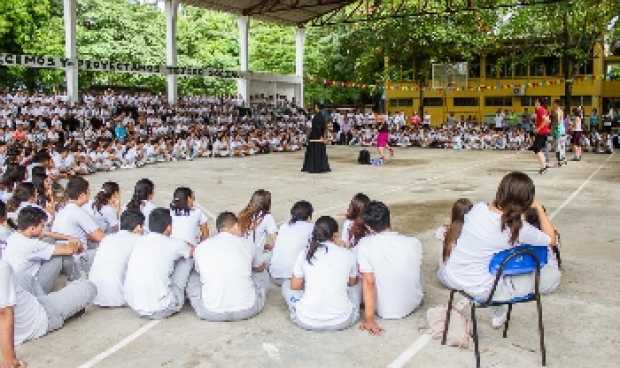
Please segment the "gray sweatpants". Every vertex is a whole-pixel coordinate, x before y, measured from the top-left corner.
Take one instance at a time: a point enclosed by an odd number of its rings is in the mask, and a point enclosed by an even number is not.
[[[320,327],[308,325],[302,322],[297,318],[296,309],[296,303],[302,299],[305,290],[295,290],[291,289],[291,283],[289,278],[282,285],[282,294],[289,309],[291,320],[300,327],[307,330],[320,331],[333,331],[342,330],[351,327],[360,319],[360,310],[361,296],[359,284],[349,287],[347,293],[350,300],[353,305],[353,309],[349,319],[336,325],[330,326],[322,326]]]
[[[199,318],[209,321],[215,322],[238,321],[249,319],[259,314],[264,309],[266,298],[268,280],[268,276],[266,270],[260,273],[256,273],[251,276],[255,287],[256,299],[254,305],[247,309],[243,310],[227,312],[217,312],[209,311],[204,305],[202,297],[202,284],[200,280],[200,275],[195,271],[191,274],[187,289],[187,294],[191,304]]]
[[[185,302],[185,290],[188,283],[189,277],[194,265],[194,261],[191,259],[184,259],[184,258],[177,261],[173,272],[171,276],[171,291],[174,297],[174,300],[172,304],[166,308],[150,315],[143,315],[142,317],[150,319],[163,319],[175,314],[181,310]]]
[[[61,273],[65,275],[70,282],[80,278],[80,273],[76,266],[76,265],[72,256],[53,256],[50,260],[42,262],[36,277],[37,280],[46,294],[50,293],[56,281]]]
[[[97,291],[96,286],[88,280],[79,280],[71,282],[59,291],[53,292],[48,294],[44,292],[39,282],[29,275],[21,273],[17,275],[20,285],[27,291],[34,295],[45,310],[48,318],[48,333],[61,328],[66,320],[75,315],[87,307],[95,298]]]

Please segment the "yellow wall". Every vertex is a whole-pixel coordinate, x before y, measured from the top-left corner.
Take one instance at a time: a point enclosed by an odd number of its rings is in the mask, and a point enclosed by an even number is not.
[[[535,82],[545,82],[553,81],[554,84],[534,87],[525,87],[525,96],[543,96],[560,99],[564,93],[564,83],[555,83],[562,78],[560,76],[512,78],[511,79],[485,78],[483,72],[483,78],[468,79],[468,88],[474,87],[474,91],[440,91],[427,88],[424,92],[424,97],[444,97],[444,106],[439,107],[431,106],[425,106],[425,113],[430,114],[433,125],[439,125],[443,123],[452,111],[457,119],[461,115],[475,115],[479,122],[495,115],[497,109],[507,109],[518,114],[523,113],[526,107],[529,111],[533,111],[533,106],[521,106],[521,96],[514,96],[512,88],[477,90],[480,85],[491,86],[514,84],[520,85]],[[592,106],[584,106],[585,114],[589,115],[594,107],[601,113],[602,97],[620,97],[620,81],[606,81],[602,80],[605,62],[601,47],[596,47],[593,65],[593,78],[577,79],[573,85],[572,96],[592,96]],[[407,81],[391,81],[386,83],[387,99],[386,107],[389,113],[402,112],[409,116],[418,111],[420,104],[419,97],[420,93],[415,82]],[[512,106],[485,106],[485,98],[493,96],[512,96]],[[474,97],[479,99],[479,106],[454,106],[453,101],[454,97]],[[391,106],[390,99],[413,98],[413,105],[404,107],[398,106]],[[484,57],[481,64],[481,71],[484,70]]]

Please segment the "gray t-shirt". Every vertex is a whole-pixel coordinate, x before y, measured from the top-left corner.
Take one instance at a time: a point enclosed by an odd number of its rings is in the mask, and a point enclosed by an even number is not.
[[[0,259],[0,309],[8,307],[14,307],[14,344],[18,345],[26,341],[43,336],[47,333],[48,323],[48,317],[43,307],[38,301],[34,295],[27,291],[18,283],[15,275],[9,264]]]

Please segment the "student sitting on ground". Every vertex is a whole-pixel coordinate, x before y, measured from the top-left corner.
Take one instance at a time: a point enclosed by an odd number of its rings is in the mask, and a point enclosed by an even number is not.
[[[48,333],[61,328],[66,320],[84,310],[91,302],[97,293],[94,285],[88,281],[82,280],[73,281],[60,290],[49,294],[45,294],[38,283],[29,275],[25,273],[15,274],[9,264],[0,259],[0,330],[2,334],[0,341],[0,351],[5,362],[15,361],[14,349],[12,345],[19,345],[29,340],[38,338]]]
[[[72,177],[67,184],[66,193],[69,200],[65,206],[57,213],[52,226],[52,232],[59,233],[79,240],[85,247],[89,240],[92,244],[96,244],[104,238],[105,234],[97,225],[93,219],[83,207],[90,199],[90,195],[89,184],[87,180],[81,177]],[[90,268],[96,251],[95,248],[91,248],[77,255],[81,270],[87,273]]]
[[[185,242],[170,237],[172,230],[172,220],[169,209],[163,208],[156,208],[149,214],[149,233],[138,240],[129,259],[123,291],[126,302],[132,309],[142,317],[153,319],[161,319],[166,318],[180,311],[184,304],[185,298],[185,289],[193,264],[191,258],[194,249]]]
[[[341,330],[350,327],[359,320],[360,301],[357,292],[352,288],[357,282],[357,269],[354,255],[348,248],[335,244],[340,243],[337,222],[329,216],[323,216],[316,221],[312,234],[309,247],[298,255],[293,271],[293,277],[282,284],[282,294],[289,308],[291,318],[294,323],[307,330]]]
[[[198,244],[209,236],[208,219],[202,210],[194,207],[194,203],[195,199],[193,191],[189,188],[185,187],[179,187],[174,191],[172,203],[170,205],[172,220],[172,232],[171,237],[184,241],[194,246]]]
[[[370,201],[369,197],[362,193],[357,193],[352,199],[350,203],[346,214],[346,218],[342,225],[341,232],[341,238],[344,243],[348,246],[354,246],[359,239],[353,239],[353,235],[351,230],[356,220],[360,220],[366,206]]]
[[[82,249],[82,244],[76,240],[56,245],[40,240],[47,217],[46,213],[42,209],[35,207],[24,207],[19,213],[17,224],[18,231],[12,234],[7,241],[7,247],[3,254],[3,259],[8,262],[16,273],[24,272],[37,280],[45,293],[50,293],[61,271],[71,280],[79,278],[79,273],[75,273],[73,259],[64,257],[80,253]]]
[[[463,290],[477,299],[487,300],[496,276],[489,272],[489,262],[496,253],[520,244],[528,244],[540,246],[552,246],[556,245],[555,230],[539,202],[535,200],[535,187],[532,179],[522,172],[512,172],[503,178],[497,190],[495,200],[488,204],[483,202],[476,204],[466,216],[461,234],[446,264],[444,282],[451,288]],[[533,274],[505,277],[499,282],[493,298],[498,301],[508,300],[531,293],[533,286]],[[550,293],[559,286],[560,276],[557,267],[548,264],[541,269],[540,280],[540,293]],[[507,313],[507,306],[494,307],[492,325],[497,329],[504,324]],[[536,208],[542,231],[522,220],[523,215],[531,207]]]
[[[306,201],[297,201],[291,209],[291,220],[280,227],[274,246],[269,272],[274,283],[280,286],[285,279],[290,279],[292,275],[293,267],[298,256],[303,249],[307,247],[314,225],[310,222],[312,217],[313,209],[312,205]]]
[[[146,234],[149,232],[149,220],[151,211],[155,209],[156,205],[152,202],[154,197],[155,187],[154,183],[150,179],[144,178],[137,181],[134,188],[134,192],[131,199],[127,204],[126,209],[129,210],[142,212],[145,218],[144,230]]]
[[[450,224],[439,227],[435,234],[436,238],[442,241],[442,256],[440,260],[437,272],[437,276],[441,283],[447,286],[445,281],[445,265],[461,233],[463,227],[465,215],[470,211],[473,206],[472,202],[468,199],[462,198],[456,201],[452,206]]]
[[[225,212],[218,216],[216,223],[218,234],[202,242],[196,249],[195,257],[196,269],[191,275],[187,291],[191,304],[199,318],[210,321],[236,321],[252,318],[263,310],[266,298],[267,279],[264,272],[264,264],[256,253],[256,249],[251,242],[240,236],[237,217],[233,213]]]
[[[390,212],[387,206],[381,202],[371,201],[366,207],[362,216],[364,222],[372,233],[361,239],[357,246],[359,271],[362,275],[362,283],[363,301],[365,306],[364,319],[360,327],[373,335],[381,334],[382,329],[375,320],[375,314],[384,319],[401,319],[412,313],[421,303],[423,296],[421,269],[422,255],[422,244],[418,239],[393,232],[390,228]]]
[[[248,204],[240,213],[238,217],[241,234],[251,241],[257,247],[257,254],[268,263],[271,256],[271,252],[277,235],[277,225],[271,213],[271,193],[266,190],[260,189],[254,192]]]
[[[115,182],[105,182],[93,200],[88,202],[83,207],[93,218],[101,230],[103,230],[105,234],[110,234],[118,231],[119,226],[120,204],[120,186]]]
[[[96,285],[98,293],[93,303],[103,307],[117,307],[124,306],[126,303],[123,293],[123,286],[130,256],[136,244],[143,233],[144,217],[141,212],[131,211],[125,211],[121,216],[121,227],[119,232],[106,236],[101,242],[98,248],[88,279]]]

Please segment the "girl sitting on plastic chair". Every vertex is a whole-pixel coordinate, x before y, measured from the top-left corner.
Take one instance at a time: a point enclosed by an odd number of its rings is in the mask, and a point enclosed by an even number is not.
[[[496,253],[520,244],[527,244],[552,247],[556,245],[556,231],[539,202],[535,200],[535,186],[530,177],[521,172],[511,172],[503,178],[498,188],[495,200],[490,203],[478,203],[465,215],[462,231],[445,266],[444,273],[446,284],[456,289],[460,289],[479,300],[485,300],[491,291],[495,276],[489,272],[489,263]],[[533,274],[504,277],[499,283],[494,294],[494,300],[499,301],[508,300],[531,293],[534,285]],[[540,287],[541,293],[550,293],[559,286],[561,275],[557,267],[550,263],[541,268]],[[507,306],[494,307],[492,325],[497,328],[503,325],[507,312]],[[540,221],[540,230],[523,220],[524,215],[530,207],[535,207]]]

